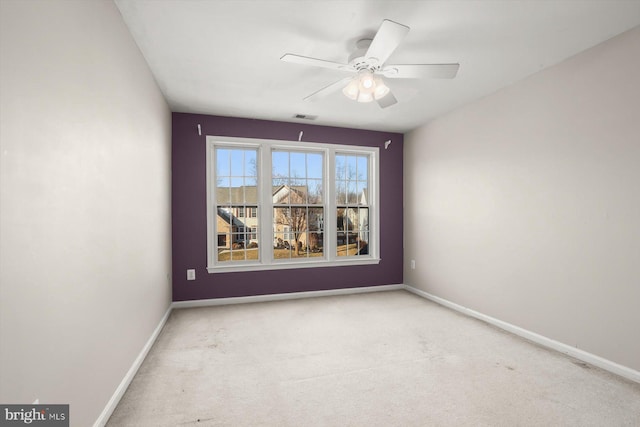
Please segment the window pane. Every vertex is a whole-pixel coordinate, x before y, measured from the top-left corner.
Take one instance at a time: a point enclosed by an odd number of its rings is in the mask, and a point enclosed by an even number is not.
[[[337,241],[337,255],[342,256],[346,255],[345,250],[346,250],[347,238],[346,227],[347,229],[347,219],[345,215],[346,209],[342,208],[337,208],[337,235],[336,233]]]
[[[345,214],[345,209],[343,208],[338,208],[337,211],[337,230],[339,231],[343,231],[346,229]]]
[[[321,179],[310,179],[307,181],[308,191],[308,204],[322,204],[323,200],[323,196],[322,181]]]
[[[226,149],[216,149],[216,176],[230,176],[230,150]]]
[[[272,154],[272,175],[274,179],[281,177],[289,177],[289,159],[288,152],[274,151]]]
[[[217,204],[228,204],[231,202],[230,189],[230,178],[218,178],[216,188],[216,200]]]
[[[365,156],[358,156],[357,159],[357,179],[367,181],[368,179],[368,158]]]
[[[275,259],[291,258],[290,249],[291,247],[289,241],[285,237],[284,233],[280,232],[276,232],[274,235],[274,248],[273,252],[274,258]]]
[[[345,256],[368,255],[369,229],[369,208],[345,208],[337,210],[337,256]]]
[[[257,187],[255,184],[251,185],[246,185],[248,184],[252,184],[250,183],[255,182],[255,180],[245,178],[244,194],[245,200],[243,200],[247,203],[256,204],[258,203],[258,196]]]
[[[232,149],[231,152],[231,176],[240,177],[244,176],[244,154],[245,150],[239,149]]]
[[[258,259],[258,250],[248,251],[248,247],[253,241],[253,246],[257,248],[257,233],[251,232],[258,227],[258,216],[250,217],[251,208],[257,209],[257,149],[217,147],[215,152],[216,162],[216,182],[215,189],[216,209],[217,261],[221,262],[240,261],[250,259]],[[256,205],[252,207],[246,206],[247,202]]]
[[[289,219],[290,215],[289,208],[274,208],[274,232],[281,232],[288,231]],[[287,228],[287,230],[284,230],[285,225]]]
[[[358,200],[357,185],[355,181],[348,181],[347,186],[347,204],[357,204]]]
[[[280,179],[273,179],[273,204],[289,204],[289,188],[288,184],[278,184],[283,181]]]
[[[290,204],[304,204],[308,203],[308,188],[306,184],[306,180],[293,180],[292,182],[290,196]]]
[[[353,230],[356,235],[357,253],[356,251],[355,255],[368,255],[369,229],[369,208],[359,208],[352,211],[357,215],[354,220],[354,226]]]
[[[307,183],[305,179],[291,179],[289,184],[290,190],[290,203],[296,204],[306,203],[308,190]]]
[[[290,152],[290,172],[289,176],[293,178],[306,178],[306,154],[302,153]]]
[[[365,232],[361,232],[361,235],[359,248],[358,255],[369,255],[369,232],[367,231]]]
[[[243,176],[252,176],[257,177],[257,152],[254,150],[251,151],[247,150],[244,153],[244,171]]]
[[[307,156],[307,177],[315,179],[322,179],[323,175],[323,158],[322,154],[314,153],[308,153]]]
[[[323,242],[323,233],[313,232],[309,232],[309,257],[321,257],[324,255]]]
[[[337,155],[335,156],[336,164],[336,174],[335,176],[336,180],[346,180],[346,156],[342,155]]]
[[[368,208],[347,208],[348,226],[350,231],[359,231],[367,229],[369,221],[368,214]]]
[[[368,205],[368,199],[369,201],[368,192],[368,183],[364,181],[358,181],[357,184],[357,195],[358,199],[357,200],[358,204],[363,205]]]
[[[308,208],[308,227],[307,227],[309,231],[322,232],[324,228],[324,219],[323,208]]]
[[[355,180],[357,176],[357,167],[356,156],[346,156],[346,178],[350,180]]]
[[[220,262],[230,261],[231,259],[231,254],[229,250],[225,249],[219,248],[217,256],[217,261]]]
[[[337,181],[336,184],[336,204],[342,205],[346,203],[347,198],[346,191],[346,182],[344,181]]]
[[[349,208],[348,208],[345,215],[346,221],[346,227],[348,231],[358,230],[357,229],[357,209]]]
[[[244,203],[244,193],[243,178],[231,178],[231,187],[230,191],[231,197],[231,203],[236,204]]]
[[[304,190],[306,186],[306,179],[304,178],[290,178],[289,180],[289,184],[290,186],[295,188],[300,191]]]
[[[291,257],[294,258],[307,257],[307,249],[306,245],[307,241],[307,232],[303,230],[297,230],[294,235],[294,238],[292,242]]]

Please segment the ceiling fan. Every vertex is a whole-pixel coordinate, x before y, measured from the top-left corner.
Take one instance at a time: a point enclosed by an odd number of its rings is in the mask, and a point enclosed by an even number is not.
[[[375,100],[382,109],[397,103],[397,100],[385,83],[383,77],[391,79],[446,78],[450,79],[455,77],[459,68],[459,63],[435,64],[384,64],[409,31],[409,27],[390,20],[384,20],[373,39],[362,39],[357,42],[356,49],[350,56],[346,64],[287,53],[280,58],[282,61],[331,69],[348,72],[356,75],[343,78],[307,96],[303,100],[311,100],[320,98],[336,91],[341,88],[344,95],[353,100],[360,102],[371,102]]]

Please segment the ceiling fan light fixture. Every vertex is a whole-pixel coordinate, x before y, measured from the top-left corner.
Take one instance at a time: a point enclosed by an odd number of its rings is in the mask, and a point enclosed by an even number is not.
[[[374,97],[372,93],[368,92],[363,92],[361,91],[358,95],[357,101],[363,103],[372,102],[374,99]]]
[[[354,78],[344,87],[342,91],[344,95],[350,99],[355,101],[358,99],[359,89],[359,82],[357,78]]]
[[[350,99],[362,103],[371,102],[382,98],[388,94],[390,90],[383,82],[382,78],[376,76],[369,70],[361,70],[342,90],[343,94]]]
[[[390,89],[386,86],[381,78],[376,78],[375,81],[374,98],[377,100],[381,99],[387,95],[390,91]]]
[[[373,74],[368,70],[363,70],[359,72],[359,78],[361,87],[360,91],[373,91],[375,88],[375,80]]]

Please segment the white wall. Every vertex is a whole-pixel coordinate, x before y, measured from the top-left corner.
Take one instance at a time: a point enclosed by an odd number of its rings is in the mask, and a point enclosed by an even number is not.
[[[94,423],[170,305],[170,111],[115,5],[110,1],[13,1],[1,0],[0,5],[0,152],[1,158],[0,213],[0,403],[31,403],[38,397],[42,403],[70,403],[72,426],[87,426]]]
[[[502,90],[418,128],[406,136],[404,151],[405,179],[405,283],[458,304],[636,370],[640,370],[640,172],[640,26],[632,30]],[[416,259],[416,270],[409,269],[410,259]]]

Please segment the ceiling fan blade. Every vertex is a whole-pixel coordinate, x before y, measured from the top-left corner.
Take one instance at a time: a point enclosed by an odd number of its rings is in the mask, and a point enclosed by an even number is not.
[[[367,59],[375,58],[378,65],[382,65],[389,57],[397,47],[409,31],[409,27],[403,25],[389,20],[384,20],[373,39],[365,55]]]
[[[346,77],[328,85],[311,94],[304,98],[305,101],[312,101],[323,98],[332,93],[336,91],[345,87],[347,83],[351,80],[352,77]]]
[[[313,66],[344,71],[348,71],[355,72],[348,64],[343,64],[331,61],[324,60],[320,59],[307,57],[293,54],[285,54],[280,58],[282,61],[304,65]]]
[[[449,79],[454,78],[457,74],[460,64],[454,63],[449,64],[418,64],[396,65],[388,65],[378,72],[387,78],[438,78]]]
[[[387,95],[382,98],[377,100],[378,105],[382,108],[386,108],[397,103],[397,100],[390,90],[390,92]]]

